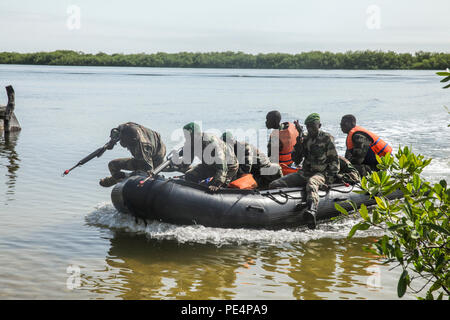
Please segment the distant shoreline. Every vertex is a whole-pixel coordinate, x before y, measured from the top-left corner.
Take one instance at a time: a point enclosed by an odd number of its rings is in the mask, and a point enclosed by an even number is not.
[[[142,67],[207,68],[238,69],[321,69],[330,70],[334,69],[355,70],[444,70],[450,66],[450,53],[436,52],[397,53],[390,51],[348,51],[344,53],[334,53],[326,51],[316,51],[302,52],[297,54],[273,53],[248,54],[241,52],[214,52],[198,53],[190,52],[168,53],[161,52],[149,54],[142,53],[136,54],[112,54],[100,53],[94,54],[65,50],[59,50],[50,52],[21,53],[11,52],[0,52],[0,64],[37,65],[82,66]]]

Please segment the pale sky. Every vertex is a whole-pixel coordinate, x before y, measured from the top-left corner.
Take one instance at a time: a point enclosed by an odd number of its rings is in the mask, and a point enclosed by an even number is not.
[[[433,51],[450,52],[450,0],[340,0],[317,0],[313,1],[291,0],[141,0],[1,0],[0,5],[0,51],[32,52],[65,49],[94,53],[102,51],[107,53],[172,52],[243,51],[249,53],[283,52],[288,53],[316,50],[339,52],[350,50],[392,50],[398,52]]]

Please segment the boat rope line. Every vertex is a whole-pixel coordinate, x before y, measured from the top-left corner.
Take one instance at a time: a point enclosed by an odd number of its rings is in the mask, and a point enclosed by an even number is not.
[[[279,204],[283,205],[287,203],[289,199],[287,198],[286,197],[284,202],[277,199],[275,197],[272,193],[268,193],[263,195],[266,196],[271,200]]]
[[[333,188],[328,189],[334,191],[341,193],[348,194],[346,193],[351,193],[353,190],[355,186],[356,185],[352,185],[350,189],[351,190],[341,190]]]
[[[267,197],[276,203],[284,205],[285,204],[291,199],[292,200],[300,200],[304,198],[302,196],[296,197],[291,195],[287,193],[282,190],[280,190],[274,194],[279,195],[283,198],[285,199],[283,200],[285,201],[279,200],[275,197],[273,193],[269,192],[260,195],[262,195]]]
[[[290,195],[290,194],[282,190],[280,190],[275,193],[268,192],[264,193],[261,193],[261,195],[265,196],[275,202],[282,205],[286,204],[289,200],[302,200],[303,198],[302,196],[298,196],[298,197]],[[330,191],[334,191],[340,193],[347,194],[353,192],[355,185],[351,185],[351,188],[348,190],[344,190],[338,189],[334,187],[326,186],[320,190],[326,192],[323,194],[319,194],[319,197],[322,198],[326,197],[329,193]],[[278,195],[284,199],[284,201],[276,198],[275,195]]]

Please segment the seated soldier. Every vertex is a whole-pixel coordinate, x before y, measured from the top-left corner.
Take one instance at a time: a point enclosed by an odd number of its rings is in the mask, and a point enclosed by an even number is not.
[[[212,134],[201,132],[199,125],[192,122],[183,127],[185,138],[185,145],[183,149],[183,163],[188,165],[192,164],[194,157],[198,157],[201,163],[194,167],[188,169],[185,173],[185,180],[197,183],[208,178],[212,177],[212,180],[208,183],[210,191],[215,191],[223,186],[227,186],[230,181],[235,178],[239,167],[237,159],[230,147],[224,142]]]
[[[274,181],[282,176],[281,167],[275,163],[271,163],[268,157],[253,145],[246,142],[240,142],[236,141],[230,131],[222,134],[222,140],[226,142],[231,147],[239,162],[239,170],[236,178],[239,178],[241,175],[250,173],[258,184],[259,188],[267,188],[270,182]]]
[[[330,184],[334,183],[338,175],[340,166],[337,152],[334,143],[334,138],[328,133],[321,130],[320,116],[316,113],[312,113],[306,118],[305,123],[307,130],[307,134],[298,135],[297,142],[294,148],[293,159],[296,164],[300,164],[303,159],[303,169],[297,172],[285,176],[270,183],[269,188],[295,187],[300,186],[306,186],[306,211],[304,212],[308,227],[312,229],[316,228],[316,216],[319,199],[319,187],[325,184]]]
[[[356,119],[354,115],[349,114],[343,116],[340,123],[342,132],[347,134],[346,144],[347,148],[345,156],[359,172],[361,176],[365,176],[372,171],[378,171],[377,166],[378,162],[375,155],[382,157],[389,152],[392,153],[392,147],[377,135],[370,131],[360,126],[356,126]]]
[[[271,133],[267,147],[268,149],[268,155],[272,162],[276,162],[280,164],[283,174],[286,175],[292,171],[289,167],[293,164],[292,154],[295,143],[298,136],[298,132],[294,124],[290,122],[285,122],[281,123],[281,115],[279,111],[274,110],[267,113],[266,118],[266,129],[274,129]],[[273,150],[277,154],[272,154]],[[275,147],[278,143],[278,149]]]

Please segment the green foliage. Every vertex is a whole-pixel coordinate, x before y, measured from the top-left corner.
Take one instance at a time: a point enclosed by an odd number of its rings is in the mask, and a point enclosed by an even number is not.
[[[371,247],[365,249],[381,257],[386,263],[397,262],[403,269],[398,282],[397,292],[400,298],[404,295],[408,286],[417,294],[428,286],[425,299],[434,299],[433,292],[440,291],[438,299],[442,299],[444,294],[449,295],[450,280],[449,273],[450,246],[449,239],[450,232],[449,225],[450,191],[445,180],[435,184],[426,181],[420,176],[426,166],[430,164],[431,159],[426,159],[421,155],[415,155],[407,146],[399,150],[395,157],[388,153],[384,158],[377,157],[379,172],[373,172],[362,179],[361,184],[364,193],[369,194],[376,202],[370,215],[366,206],[362,204],[358,211],[363,220],[355,225],[348,234],[349,239],[359,230],[366,230],[370,228],[379,228],[383,230],[383,236]],[[403,199],[388,201],[387,196],[397,190],[401,190],[404,195]],[[415,290],[410,285],[418,278],[425,280],[425,285],[421,289]],[[336,203],[336,209],[345,214],[349,213],[341,206]]]
[[[56,65],[107,66],[165,67],[206,68],[245,68],[268,69],[369,69],[373,70],[380,69],[445,69],[450,63],[450,53],[441,53],[419,52],[414,54],[377,51],[348,51],[344,53],[338,53],[315,51],[303,52],[296,54],[272,53],[252,55],[241,52],[216,52],[196,53],[192,52],[166,53],[161,52],[150,54],[141,53],[135,54],[107,54],[103,53],[91,54],[67,50],[60,50],[51,52],[22,53],[10,52],[0,52],[0,64],[23,64]]]
[[[447,68],[445,72],[437,72],[436,74],[440,76],[442,76],[444,77],[440,82],[444,83],[449,81],[450,79],[450,70]],[[447,85],[443,87],[443,89],[450,88],[450,84],[447,84]]]

